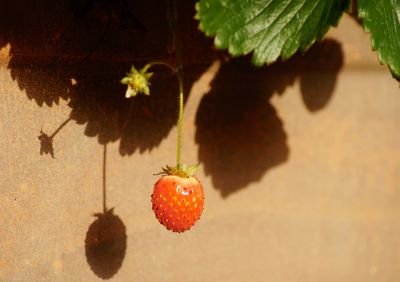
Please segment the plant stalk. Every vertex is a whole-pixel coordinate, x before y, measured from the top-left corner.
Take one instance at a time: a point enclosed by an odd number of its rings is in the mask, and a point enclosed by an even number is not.
[[[184,104],[184,95],[183,90],[184,92],[183,81],[183,65],[182,60],[181,47],[178,33],[177,24],[178,19],[177,10],[176,0],[168,0],[169,21],[172,38],[172,48],[175,52],[176,64],[176,69],[178,78],[179,88],[179,110],[177,124],[178,129],[177,146],[177,166],[178,170],[182,166],[181,161],[182,133],[182,120]]]
[[[153,61],[147,64],[148,68],[150,68],[154,66],[164,66],[171,70],[173,73],[176,72],[176,69],[172,66],[169,64],[165,62],[159,61]]]

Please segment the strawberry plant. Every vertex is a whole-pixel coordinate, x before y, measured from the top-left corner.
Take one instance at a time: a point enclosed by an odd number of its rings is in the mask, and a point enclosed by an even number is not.
[[[175,0],[168,0],[168,13],[172,39],[172,46],[176,58],[175,67],[163,62],[151,62],[138,71],[133,65],[130,70],[120,82],[128,86],[124,97],[133,99],[139,94],[150,95],[150,78],[154,75],[148,70],[155,65],[161,65],[166,66],[172,70],[177,76],[179,92],[178,98],[179,110],[177,124],[178,129],[177,144],[177,159],[175,167],[167,165],[162,168],[161,177],[154,186],[154,190],[151,196],[153,210],[157,219],[163,225],[169,230],[180,233],[190,229],[200,217],[203,210],[204,202],[204,194],[203,189],[198,179],[194,177],[197,165],[188,166],[181,161],[182,133],[182,120],[184,104],[183,69],[181,46],[177,30],[177,9]]]
[[[321,41],[331,26],[337,25],[344,12],[350,12],[371,35],[373,49],[377,51],[380,62],[387,65],[395,78],[400,80],[400,14],[396,11],[400,10],[400,0],[383,0],[375,1],[361,0],[357,1],[343,0],[199,0],[196,4],[196,13],[195,17],[199,23],[199,29],[208,36],[214,37],[214,46],[219,49],[227,49],[232,56],[238,56],[252,54],[252,63],[257,66],[269,65],[279,60],[287,60],[298,52],[304,52],[317,41]],[[167,166],[163,169],[162,176],[155,185],[152,197],[152,206],[158,220],[169,230],[176,232],[182,232],[190,229],[200,217],[203,209],[204,201],[204,193],[200,182],[193,176],[197,166],[187,166],[181,162],[181,148],[183,97],[183,73],[181,53],[181,47],[177,31],[177,17],[176,0],[169,0],[168,3],[171,35],[176,62],[175,67],[163,62],[149,63],[138,71],[134,66],[120,82],[127,86],[125,97],[134,99],[139,94],[150,95],[150,79],[154,74],[148,70],[154,65],[161,64],[169,67],[177,76],[179,84],[179,115],[177,125],[178,129],[177,162],[175,166]]]
[[[252,60],[255,65],[259,66],[273,63],[279,59],[286,60],[299,51],[304,52],[315,42],[323,39],[330,27],[336,25],[345,11],[351,12],[371,36],[373,49],[378,53],[378,58],[382,64],[387,64],[393,75],[396,79],[400,80],[400,12],[400,0],[355,0],[351,3],[347,0],[229,0],[199,0],[196,5],[197,12],[196,17],[199,21],[199,27],[206,35],[214,37],[214,43],[217,48],[228,50],[231,55],[236,56],[252,53]]]

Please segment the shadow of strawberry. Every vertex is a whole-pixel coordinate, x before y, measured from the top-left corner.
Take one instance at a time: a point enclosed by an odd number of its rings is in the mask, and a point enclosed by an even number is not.
[[[103,279],[108,279],[115,275],[122,265],[125,256],[127,243],[126,227],[120,218],[113,213],[113,208],[102,213],[94,214],[96,220],[90,225],[86,235],[85,244],[85,253],[87,261],[92,271],[99,277]]]

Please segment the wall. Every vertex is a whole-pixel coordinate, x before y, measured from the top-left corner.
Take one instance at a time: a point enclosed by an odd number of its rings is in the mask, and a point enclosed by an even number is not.
[[[206,192],[205,208],[201,219],[191,231],[181,234],[168,233],[157,221],[151,209],[150,196],[161,166],[175,162],[176,128],[176,87],[174,78],[165,69],[157,68],[151,96],[137,99],[133,105],[123,97],[125,89],[117,82],[133,61],[139,65],[152,58],[171,60],[168,47],[169,38],[162,5],[157,9],[148,9],[159,2],[130,3],[134,17],[122,13],[121,2],[110,8],[98,4],[89,9],[86,16],[74,18],[67,0],[45,6],[36,1],[25,1],[24,5],[7,3],[0,13],[0,145],[2,149],[0,153],[0,281],[98,281],[102,278],[114,281],[273,281],[398,281],[400,270],[400,176],[399,85],[370,49],[369,37],[355,20],[346,15],[338,27],[329,32],[327,41],[314,47],[304,55],[266,68],[256,69],[248,65],[248,58],[229,60],[224,52],[213,51],[212,42],[196,31],[191,2],[180,8],[183,24],[181,28],[184,51],[187,96],[184,117],[183,156],[186,163],[201,163],[197,174]],[[104,213],[103,203],[114,212]],[[112,11],[112,21],[108,23],[108,8]]]

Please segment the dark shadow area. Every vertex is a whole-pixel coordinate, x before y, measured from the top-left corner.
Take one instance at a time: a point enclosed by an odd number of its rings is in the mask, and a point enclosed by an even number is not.
[[[39,135],[38,138],[40,142],[40,155],[46,154],[44,155],[50,154],[53,159],[56,157],[54,157],[53,138],[41,130]]]
[[[248,58],[243,59],[235,59],[227,63],[223,63],[211,85],[211,91],[205,95],[200,104],[196,119],[197,130],[196,135],[196,141],[199,145],[199,161],[204,165],[205,173],[211,175],[215,188],[221,191],[222,196],[226,196],[245,186],[249,183],[260,179],[267,170],[287,160],[289,153],[289,149],[286,142],[287,137],[284,131],[283,124],[269,100],[274,91],[279,89],[283,91],[286,85],[292,83],[295,77],[291,75],[287,76],[283,73],[281,77],[270,68],[257,69],[248,63]]]
[[[122,265],[125,255],[127,243],[126,229],[124,224],[118,216],[113,214],[113,208],[103,213],[94,214],[96,220],[90,225],[86,235],[85,244],[85,255],[92,271],[99,277],[103,279],[108,279],[115,275]]]
[[[158,74],[152,79],[151,96],[140,95],[129,100],[124,97],[125,87],[119,83],[120,73],[124,73],[121,66],[115,66],[121,70],[109,72],[112,65],[108,64],[107,69],[102,71],[101,67],[96,67],[93,63],[88,67],[92,70],[76,75],[77,86],[72,90],[68,105],[72,108],[70,117],[79,124],[85,125],[85,135],[98,138],[99,143],[106,144],[111,141],[120,140],[120,151],[121,155],[132,154],[137,150],[141,151],[150,150],[159,144],[167,135],[176,122],[178,110],[176,100],[177,87],[176,78],[168,74],[166,70],[154,69]],[[129,68],[129,64],[125,64],[125,69]]]
[[[103,185],[102,189],[103,197],[103,213],[95,213],[96,220],[90,225],[85,238],[85,253],[87,261],[92,271],[99,277],[103,279],[108,279],[114,276],[118,271],[122,265],[125,256],[127,243],[126,228],[121,219],[116,215],[114,215],[114,208],[108,209],[106,205],[106,176],[107,154],[107,146],[104,144],[103,159]]]
[[[63,127],[67,125],[71,120],[71,118],[69,118],[63,122],[51,135],[49,135],[42,130],[40,132],[40,136],[39,134],[38,138],[40,142],[40,155],[46,154],[50,154],[53,159],[55,158],[54,155],[53,138],[59,133]]]
[[[177,120],[177,86],[176,79],[167,68],[158,67],[153,70],[156,74],[152,79],[151,96],[139,96],[131,101],[124,97],[125,87],[119,82],[133,63],[139,68],[151,60],[160,60],[174,64],[174,58],[168,26],[166,2],[122,0],[57,0],[4,1],[0,13],[0,48],[10,44],[10,60],[8,66],[12,77],[29,98],[39,105],[54,106],[65,100],[72,110],[68,118],[85,127],[85,135],[97,138],[100,144],[119,141],[121,156],[154,149],[166,137]],[[299,78],[302,98],[306,107],[311,113],[323,109],[331,99],[339,71],[344,61],[340,43],[328,39],[311,47],[304,55],[300,54],[285,63],[279,62],[267,67],[253,68],[247,58],[235,59],[223,63],[211,86],[211,91],[203,99],[198,110],[196,140],[199,145],[199,161],[204,163],[206,173],[212,176],[215,187],[225,196],[261,178],[266,171],[286,161],[290,155],[282,120],[270,102],[270,97],[275,93],[281,94]],[[187,95],[193,83],[221,53],[217,54],[212,46],[212,38],[207,38],[197,30],[198,22],[193,19],[195,1],[179,1],[178,13],[180,17],[178,23],[183,49],[183,58],[185,70],[185,91]],[[53,138],[43,132],[40,136],[42,154],[54,155]]]
[[[358,5],[357,1],[351,1],[350,8],[349,12],[348,13],[356,22],[362,26],[363,26],[362,21],[363,20],[359,18],[358,13]]]
[[[297,59],[300,64],[304,64],[299,74],[301,91],[303,100],[306,107],[310,112],[315,112],[322,109],[327,105],[334,91],[338,74],[344,63],[344,58],[341,46],[337,41],[331,39],[327,39],[320,43],[316,44],[307,52],[302,56],[296,56],[293,60],[288,62],[289,65],[295,63]]]
[[[223,63],[211,84],[211,90],[203,98],[199,107],[196,119],[196,141],[199,145],[199,161],[204,164],[205,173],[211,176],[215,187],[225,197],[253,182],[260,180],[266,171],[287,161],[289,154],[286,134],[281,120],[276,111],[269,101],[273,93],[281,94],[299,78],[303,100],[307,108],[312,112],[322,109],[329,101],[333,93],[338,73],[343,63],[343,55],[340,44],[333,40],[326,40],[315,45],[304,55],[297,55],[287,62],[278,62],[268,67],[256,68],[250,65],[249,58],[238,58]]]
[[[171,51],[166,2],[121,0],[72,0],[52,1],[51,0],[4,1],[0,15],[0,48],[10,44],[10,59],[8,66],[12,77],[26,94],[29,99],[35,101],[38,106],[54,106],[65,100],[71,108],[70,118],[85,127],[85,136],[97,137],[101,144],[120,140],[120,155],[130,155],[137,151],[142,152],[153,149],[167,136],[177,119],[177,81],[167,68],[157,67],[151,70],[156,73],[152,80],[151,97],[137,97],[133,102],[124,97],[125,87],[119,82],[133,63],[139,68],[151,60],[161,60],[174,64],[174,55]],[[181,1],[179,8],[180,17],[179,22],[182,44],[189,51],[184,53],[184,63],[190,74],[185,77],[186,94],[195,80],[199,77],[216,56],[211,46],[212,42],[197,31],[197,23],[193,18],[195,1]],[[40,135],[42,154],[53,154],[52,139],[44,133]]]

